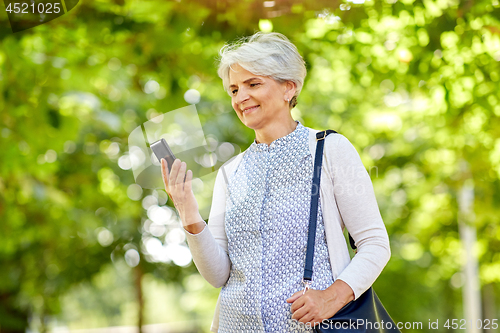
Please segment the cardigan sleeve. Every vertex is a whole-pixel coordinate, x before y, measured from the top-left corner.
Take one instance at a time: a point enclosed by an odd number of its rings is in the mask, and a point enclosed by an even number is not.
[[[231,266],[229,257],[227,252],[228,246],[227,238],[224,227],[225,215],[226,191],[226,167],[221,167],[217,174],[214,187],[212,203],[208,225],[199,234],[192,234],[185,230],[187,240],[195,265],[202,276],[213,286],[218,288],[224,285],[228,280]]]
[[[356,299],[372,285],[387,263],[391,255],[388,235],[378,207],[370,176],[364,166],[357,151],[347,138],[340,134],[336,145],[325,145],[327,152],[329,168],[333,176],[333,182],[334,194],[342,221],[353,238],[357,247],[357,252],[352,260],[337,278],[343,280],[353,289]]]

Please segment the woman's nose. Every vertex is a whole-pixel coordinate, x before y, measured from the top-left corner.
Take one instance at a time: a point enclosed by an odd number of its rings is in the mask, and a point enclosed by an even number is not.
[[[238,90],[236,98],[236,103],[239,105],[248,100],[249,99],[249,95],[246,91],[245,89],[240,89],[242,90]]]

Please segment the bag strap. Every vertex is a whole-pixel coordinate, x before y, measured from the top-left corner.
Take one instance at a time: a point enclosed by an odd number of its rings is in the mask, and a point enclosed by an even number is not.
[[[316,231],[319,194],[322,164],[324,145],[325,139],[329,134],[338,132],[332,130],[327,130],[316,133],[316,138],[317,144],[313,172],[312,190],[310,210],[309,228],[307,246],[303,283],[307,286],[305,290],[309,288],[312,279],[313,271],[313,266],[314,250]],[[354,241],[349,233],[349,241],[351,246],[355,251],[356,247]]]

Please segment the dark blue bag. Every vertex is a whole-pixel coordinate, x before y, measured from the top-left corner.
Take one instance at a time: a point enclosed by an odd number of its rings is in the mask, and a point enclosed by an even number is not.
[[[348,303],[331,318],[323,320],[322,322],[314,327],[314,331],[318,333],[336,332],[339,333],[371,333],[400,332],[396,325],[387,312],[372,288],[372,286],[357,299]],[[311,282],[313,273],[313,267],[314,247],[316,231],[317,214],[319,195],[319,189],[321,173],[322,159],[324,147],[324,140],[327,135],[338,132],[331,130],[316,133],[317,145],[314,168],[310,218],[305,267],[303,281],[307,289]],[[349,241],[352,248],[357,249],[353,240],[349,233]]]

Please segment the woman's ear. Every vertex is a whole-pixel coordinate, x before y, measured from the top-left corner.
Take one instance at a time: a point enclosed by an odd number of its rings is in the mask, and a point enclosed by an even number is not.
[[[296,89],[296,84],[292,81],[286,81],[285,86],[286,90],[285,91],[285,96],[289,99],[291,100],[295,95]]]

